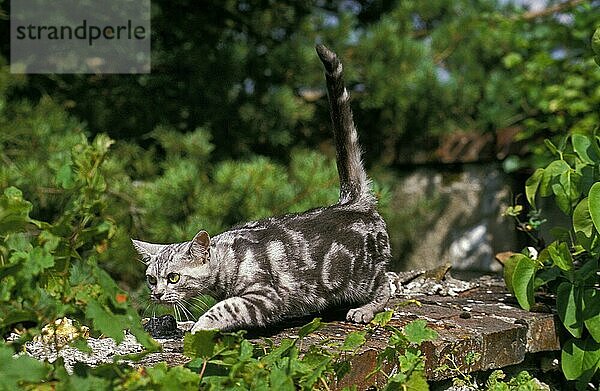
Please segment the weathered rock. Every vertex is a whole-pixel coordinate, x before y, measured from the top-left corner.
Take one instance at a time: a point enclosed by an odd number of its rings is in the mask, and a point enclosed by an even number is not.
[[[429,327],[437,331],[439,336],[436,340],[424,343],[421,348],[426,357],[426,374],[429,380],[440,380],[453,376],[456,372],[438,369],[451,362],[465,373],[500,368],[522,362],[527,354],[560,349],[556,328],[558,323],[556,317],[544,306],[536,307],[543,312],[528,312],[519,308],[514,297],[507,292],[503,282],[499,278],[483,277],[469,283],[470,289],[452,296],[447,285],[457,285],[456,281],[428,279],[411,291],[404,289],[403,293],[388,304],[395,309],[390,325],[400,328],[415,319],[426,319]],[[68,370],[78,361],[91,365],[114,361],[115,356],[141,352],[142,348],[131,335],[126,335],[125,339],[119,346],[110,338],[97,339],[89,338],[88,345],[93,349],[91,354],[82,353],[71,347],[66,347],[57,352],[53,347],[39,342],[27,342],[25,351],[36,358],[54,361],[58,355],[63,357]],[[387,345],[392,332],[379,328],[369,336],[365,345],[351,361],[352,371],[342,379],[338,387],[355,384],[362,390],[374,384],[385,384],[382,376],[364,377],[376,367],[377,356]],[[353,331],[363,330],[364,326],[340,320],[334,320],[325,324],[323,328],[307,336],[301,345],[304,349],[327,340],[332,346],[344,340],[347,334]],[[130,364],[136,366],[149,366],[163,361],[171,365],[180,365],[190,361],[183,353],[183,342],[181,338],[169,339],[158,339],[164,351],[147,355],[141,361]],[[269,334],[269,338],[276,344],[283,339],[297,336],[301,325],[297,325]],[[178,323],[177,334],[190,329],[194,322]],[[436,294],[425,294],[432,287],[422,290],[428,283],[434,284]],[[479,359],[467,365],[467,356],[477,354]],[[423,275],[417,274],[405,277],[414,282]],[[171,320],[165,320],[169,332],[173,332]],[[390,363],[389,372],[394,369]]]
[[[184,332],[178,328],[177,321],[172,315],[168,314],[158,317],[153,317],[148,319],[144,325],[144,329],[154,338],[165,339],[179,339],[183,337]]]

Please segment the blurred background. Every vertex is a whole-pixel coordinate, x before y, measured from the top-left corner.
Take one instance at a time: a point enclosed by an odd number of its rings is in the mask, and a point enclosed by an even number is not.
[[[393,270],[432,267],[449,261],[458,269],[493,271],[500,269],[493,259],[496,252],[520,249],[527,242],[510,218],[502,216],[506,207],[522,200],[524,179],[549,159],[543,139],[559,140],[573,131],[593,132],[600,115],[600,72],[594,62],[589,40],[600,21],[600,1],[433,0],[429,1],[228,1],[152,0],[152,73],[145,75],[21,75],[9,73],[9,1],[0,0],[0,187],[18,186],[35,206],[31,216],[49,222],[62,215],[74,165],[72,151],[102,133],[114,140],[102,165],[105,189],[95,214],[110,222],[111,239],[95,247],[102,264],[124,288],[134,290],[142,284],[144,268],[131,248],[129,237],[161,243],[189,240],[201,228],[214,236],[236,223],[336,203],[338,183],[323,72],[314,50],[315,43],[325,43],[342,57],[365,158],[393,244]]]

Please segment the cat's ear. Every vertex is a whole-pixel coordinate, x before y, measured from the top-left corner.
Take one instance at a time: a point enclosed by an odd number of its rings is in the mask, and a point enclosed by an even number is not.
[[[140,254],[144,263],[147,263],[148,259],[157,254],[165,245],[149,243],[132,239],[132,243],[137,252]]]
[[[195,259],[202,259],[203,262],[207,256],[209,251],[210,243],[210,236],[206,231],[202,230],[203,231],[198,232],[192,240],[190,246],[190,252],[191,256]]]

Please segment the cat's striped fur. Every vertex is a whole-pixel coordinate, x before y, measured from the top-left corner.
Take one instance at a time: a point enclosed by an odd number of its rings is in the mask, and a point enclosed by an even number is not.
[[[390,296],[390,289],[385,271],[391,254],[385,222],[376,211],[376,201],[370,189],[370,183],[361,160],[361,152],[349,102],[349,95],[343,83],[342,65],[334,53],[320,44],[316,50],[325,67],[340,184],[340,195],[338,204],[301,213],[269,218],[245,224],[210,238],[205,231],[200,231],[191,242],[163,245],[133,241],[135,247],[147,264],[147,276],[154,300],[166,303],[177,303],[206,292],[219,301],[195,322],[192,332],[203,329],[229,329],[269,325],[287,318],[316,313],[332,306],[351,305],[358,306],[348,312],[347,319],[356,322],[369,322],[376,312],[382,311]]]

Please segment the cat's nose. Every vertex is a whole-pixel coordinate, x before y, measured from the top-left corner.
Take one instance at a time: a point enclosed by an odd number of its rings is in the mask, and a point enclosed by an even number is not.
[[[154,293],[153,295],[156,300],[160,300],[162,298],[163,294],[162,292],[157,292],[159,293]]]

